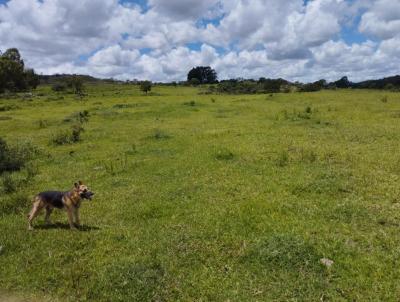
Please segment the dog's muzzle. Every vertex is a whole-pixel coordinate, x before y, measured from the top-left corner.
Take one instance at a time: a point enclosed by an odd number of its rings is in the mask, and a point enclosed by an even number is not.
[[[95,194],[93,192],[87,191],[88,192],[83,192],[80,194],[81,198],[88,199],[88,200],[92,200],[92,196]]]

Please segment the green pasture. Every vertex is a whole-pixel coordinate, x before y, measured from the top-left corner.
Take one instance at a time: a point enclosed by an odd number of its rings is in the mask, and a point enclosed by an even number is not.
[[[36,301],[190,301],[400,301],[400,93],[363,90],[344,90],[266,95],[211,95],[198,88],[157,86],[146,96],[134,85],[103,84],[87,86],[87,97],[77,98],[71,94],[52,92],[49,87],[41,87],[31,95],[22,94],[15,98],[0,98],[0,136],[11,146],[27,145],[36,150],[23,170],[0,176],[0,290],[32,298]],[[27,214],[34,194],[47,189],[69,190],[76,180],[83,180],[96,194],[94,200],[83,203],[81,210],[82,229],[78,231],[69,231],[65,212],[59,211],[52,216],[53,225],[46,226],[42,216],[36,220],[34,232],[27,231]],[[53,137],[69,131],[83,110],[89,111],[89,119],[82,123],[83,131],[79,142],[61,145],[54,144]],[[323,257],[334,262],[330,269],[320,263]]]

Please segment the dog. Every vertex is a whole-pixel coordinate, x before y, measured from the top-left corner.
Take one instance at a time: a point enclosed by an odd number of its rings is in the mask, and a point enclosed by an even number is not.
[[[65,209],[67,213],[70,229],[77,229],[80,225],[79,214],[79,210],[81,203],[84,199],[91,200],[94,194],[90,189],[79,180],[74,186],[71,191],[64,192],[58,191],[46,191],[40,193],[33,198],[33,206],[28,216],[28,229],[33,230],[32,222],[40,213],[42,209],[46,209],[45,222],[50,225],[50,216],[54,208]]]

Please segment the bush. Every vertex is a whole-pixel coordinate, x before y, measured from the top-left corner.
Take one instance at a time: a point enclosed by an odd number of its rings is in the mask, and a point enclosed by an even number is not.
[[[142,81],[140,84],[140,90],[146,93],[147,94],[150,90],[151,92],[152,87],[152,83],[149,81]]]
[[[81,141],[81,134],[84,130],[84,128],[80,125],[82,124],[76,124],[72,126],[71,130],[66,130],[60,131],[54,135],[53,136],[51,140],[52,143],[56,145],[62,145],[75,143]]]
[[[67,89],[67,85],[63,83],[56,83],[52,85],[51,89],[56,92],[62,92],[66,90]]]
[[[53,135],[51,141],[53,143],[56,145],[62,145],[71,143],[70,139],[70,135],[69,131],[63,130],[65,131],[60,131]]]
[[[233,160],[234,158],[234,154],[229,150],[225,148],[221,148],[217,150],[216,149],[215,157],[217,160],[226,161]]]
[[[23,142],[16,145],[11,148],[4,139],[0,138],[0,173],[18,171],[25,166],[26,163],[34,158],[34,156],[38,154],[39,150],[29,142]]]
[[[81,140],[80,136],[84,129],[80,124],[76,124],[72,126],[71,140],[73,143],[77,142]]]

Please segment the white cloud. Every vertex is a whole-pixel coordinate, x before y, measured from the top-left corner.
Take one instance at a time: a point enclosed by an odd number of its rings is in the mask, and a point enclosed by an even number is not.
[[[389,39],[395,36],[400,34],[400,1],[396,0],[376,0],[370,8],[362,17],[360,25],[360,31],[367,34],[374,36],[380,39]]]
[[[148,10],[144,11],[138,4],[122,4],[116,0],[81,0],[78,5],[75,0],[11,0],[5,5],[0,5],[0,38],[2,51],[10,47],[18,47],[28,65],[43,73],[87,73],[101,77],[150,79],[157,81],[184,80],[189,69],[197,65],[211,65],[219,74],[219,78],[246,77],[283,77],[288,79],[309,81],[324,78],[330,80],[347,74],[354,80],[388,75],[398,72],[400,57],[398,50],[400,46],[400,0],[311,0],[305,5],[303,0],[206,0],[202,1],[148,0]],[[342,37],[343,31],[355,27],[360,33],[375,41],[345,42]],[[191,50],[189,44],[196,44]]]

